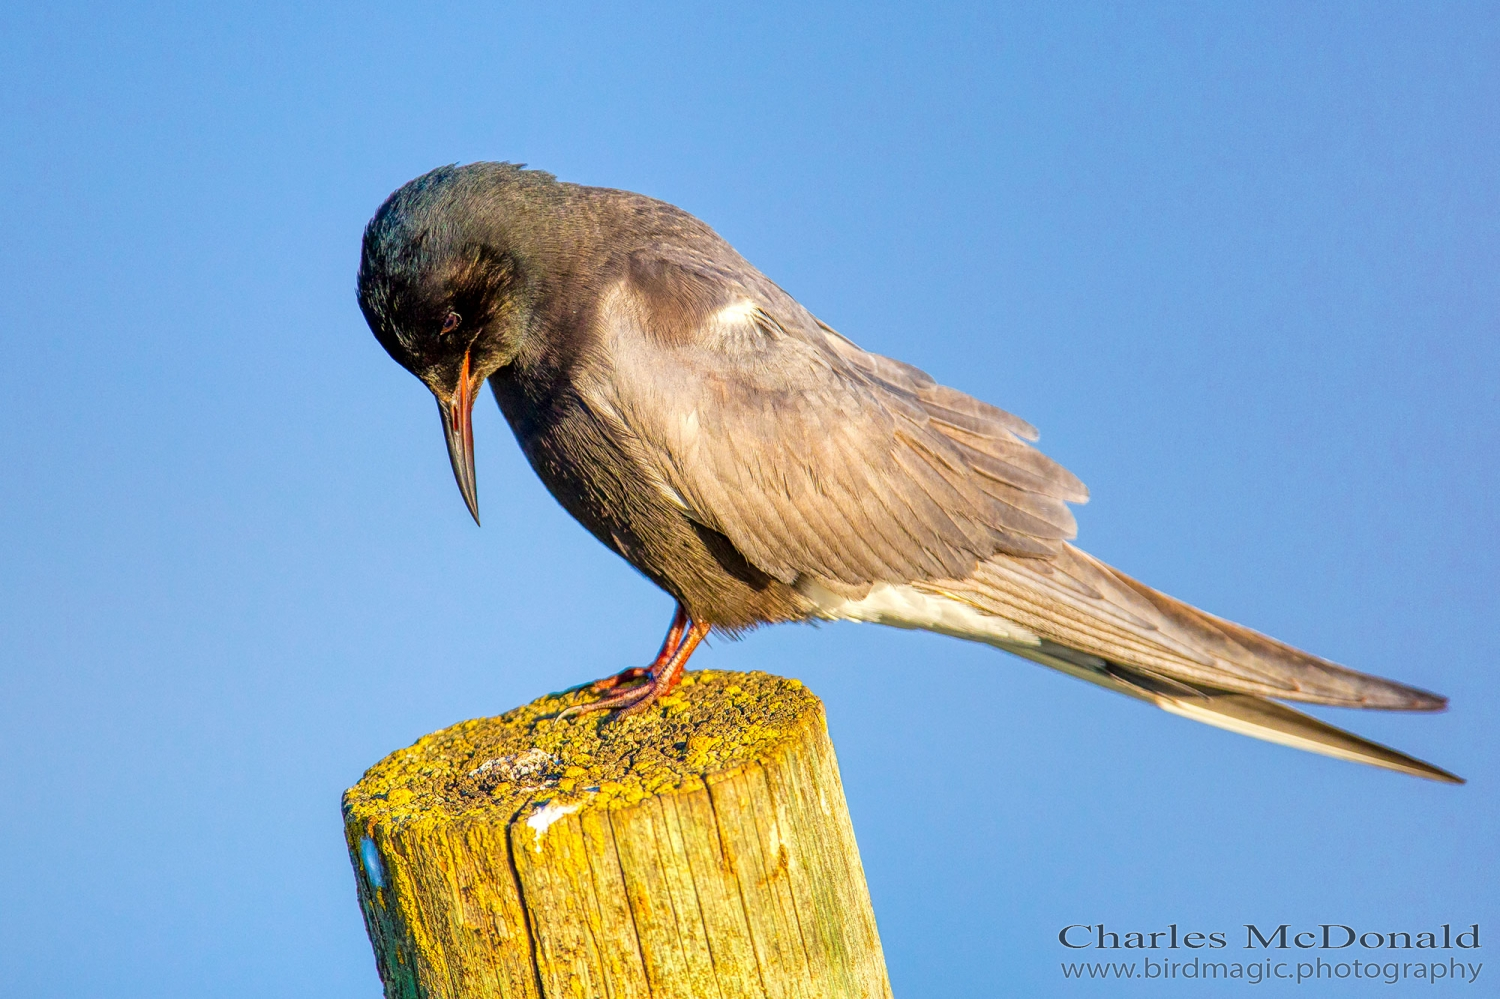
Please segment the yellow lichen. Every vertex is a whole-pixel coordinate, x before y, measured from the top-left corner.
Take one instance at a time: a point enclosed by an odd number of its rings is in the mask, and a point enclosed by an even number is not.
[[[502,814],[506,822],[547,801],[587,808],[627,806],[650,795],[702,787],[706,776],[767,759],[800,726],[821,715],[819,701],[798,682],[760,673],[730,673],[706,670],[689,672],[674,692],[641,714],[613,721],[603,712],[556,719],[565,707],[585,703],[598,696],[586,687],[549,695],[497,717],[461,722],[395,752],[370,769],[345,796],[346,816],[361,827],[376,821],[391,828],[431,827],[457,819]]]

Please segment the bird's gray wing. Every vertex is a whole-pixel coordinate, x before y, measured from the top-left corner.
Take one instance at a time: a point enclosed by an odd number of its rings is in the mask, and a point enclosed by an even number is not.
[[[1017,418],[937,383],[916,368],[861,350],[811,317],[775,287],[705,262],[639,258],[606,304],[604,316],[613,368],[608,397],[597,401],[632,437],[666,498],[695,520],[723,534],[758,568],[815,596],[823,616],[926,628],[995,645],[1189,718],[1289,745],[1449,781],[1452,775],[1273,703],[1268,698],[1367,708],[1434,710],[1447,703],[1437,695],[1339,666],[1161,594],[1066,543],[1075,531],[1066,503],[1087,498],[1078,480],[1024,442],[1036,432]]]
[[[1069,544],[1046,564],[1000,556],[985,561],[964,579],[917,583],[919,589],[959,600],[980,611],[1018,624],[1045,644],[1072,650],[1071,661],[1149,690],[1186,696],[1232,693],[1347,707],[1398,710],[1438,710],[1447,702],[1440,696],[1326,661],[1248,628],[1200,610],[1153,589]]]
[[[1347,668],[1311,655],[1238,624],[1210,615],[1146,586],[1070,545],[1047,563],[996,556],[963,580],[916,584],[913,589],[939,600],[951,600],[981,612],[986,619],[1005,620],[1015,632],[967,635],[1191,720],[1299,749],[1451,783],[1463,783],[1456,775],[1387,746],[1383,746],[1275,702],[1271,698],[1349,707],[1400,710],[1438,710],[1447,704],[1442,696]]]
[[[807,577],[845,585],[963,576],[995,553],[1049,559],[1076,530],[1067,502],[1087,498],[1078,479],[1021,439],[1036,434],[1023,420],[943,386],[913,367],[861,350],[826,327],[760,276],[707,262],[652,253],[632,256],[624,279],[606,297],[601,316],[613,372],[601,409],[612,412],[635,440],[665,495],[699,523],[725,535],[754,566],[788,584]]]

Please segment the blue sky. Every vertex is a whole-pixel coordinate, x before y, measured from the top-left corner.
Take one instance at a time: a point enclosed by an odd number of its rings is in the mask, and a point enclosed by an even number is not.
[[[1450,694],[1453,709],[1435,718],[1330,712],[1327,717],[1471,777],[1457,789],[1293,752],[1190,724],[979,646],[867,626],[772,629],[703,651],[695,664],[801,676],[825,701],[898,996],[1157,994],[1162,987],[1064,983],[1058,929],[1102,920],[1120,930],[1334,922],[1417,931],[1443,923],[1497,925],[1497,646],[1500,318],[1500,15],[1487,4],[992,5],[704,10],[690,6],[92,5],[17,3],[0,10],[0,347],[0,802],[0,967],[7,993],[32,997],[378,995],[341,836],[338,795],[383,754],[441,726],[640,662],[654,651],[672,603],[574,524],[542,490],[489,402],[475,415],[483,530],[462,509],[427,392],[383,355],[354,306],[360,228],[387,192],[438,163],[522,160],[571,181],[638,190],[696,213],[833,327],[1039,425],[1043,447],[1090,485],[1079,545],[1172,594],[1341,662]],[[1267,991],[1354,996],[1372,983],[1323,983]]]

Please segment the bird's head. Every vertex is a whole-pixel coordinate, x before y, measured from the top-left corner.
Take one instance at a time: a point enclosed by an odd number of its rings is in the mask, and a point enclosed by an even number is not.
[[[478,164],[471,167],[444,167],[411,181],[389,197],[366,227],[358,283],[359,302],[370,328],[389,355],[423,382],[436,397],[454,474],[470,512],[478,523],[471,410],[483,381],[515,358],[527,316],[523,260],[506,230],[506,180],[528,184],[550,183],[550,178],[503,164]]]

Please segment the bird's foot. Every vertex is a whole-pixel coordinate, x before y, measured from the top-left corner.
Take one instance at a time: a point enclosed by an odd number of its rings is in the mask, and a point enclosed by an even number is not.
[[[680,607],[659,656],[649,667],[627,669],[616,675],[596,681],[592,686],[595,691],[609,691],[628,681],[643,678],[647,681],[587,703],[571,706],[558,713],[556,720],[601,710],[613,710],[617,719],[643,711],[676,686],[693,651],[707,634],[710,624],[689,623]]]
[[[623,683],[638,679],[650,677],[652,668],[658,667],[661,663],[653,663],[652,667],[633,667],[622,671],[612,676],[593,681],[591,689],[598,692],[611,690]]]
[[[556,715],[557,720],[604,710],[617,710],[617,717],[623,717],[647,707],[668,690],[672,684],[664,683],[665,674],[651,676],[644,670],[639,671],[647,677],[647,682],[589,702],[568,707]],[[610,677],[595,683],[595,688],[607,690],[614,686],[618,678]],[[610,685],[603,688],[597,688],[600,683]]]

